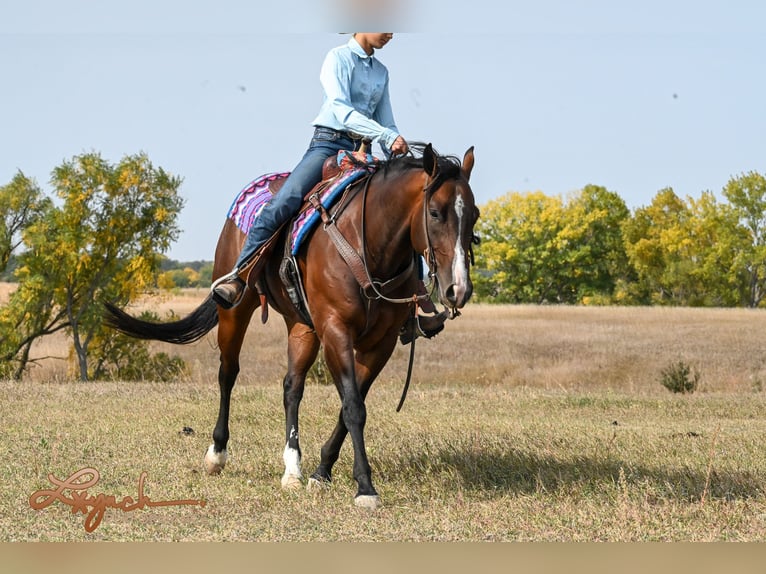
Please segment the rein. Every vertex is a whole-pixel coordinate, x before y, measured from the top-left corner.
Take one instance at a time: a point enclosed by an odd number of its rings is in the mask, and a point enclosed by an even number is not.
[[[389,302],[398,304],[417,303],[430,298],[434,291],[435,287],[435,282],[431,281],[432,287],[430,293],[422,295],[413,294],[413,296],[408,298],[392,298],[385,296],[377,286],[376,283],[382,286],[385,285],[373,280],[370,274],[366,258],[366,235],[365,231],[366,211],[366,202],[371,176],[365,182],[362,197],[361,224],[360,235],[361,233],[361,258],[368,285],[373,291],[375,296],[371,297],[367,294],[365,288],[365,295],[372,299],[381,299]],[[433,278],[435,276],[436,262],[433,256],[431,247],[430,234],[428,233],[427,216],[427,203],[424,199],[424,226],[427,244],[424,256],[427,254],[427,261],[429,268],[429,277]],[[429,187],[425,187],[423,191],[426,193]]]

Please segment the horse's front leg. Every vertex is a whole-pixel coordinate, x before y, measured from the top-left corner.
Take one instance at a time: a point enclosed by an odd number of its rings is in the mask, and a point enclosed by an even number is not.
[[[354,503],[358,506],[375,509],[380,506],[380,499],[372,483],[371,470],[366,451],[364,432],[367,417],[366,406],[354,376],[353,362],[350,362],[347,371],[341,375],[342,411],[343,422],[351,436],[354,452],[353,476],[357,483],[358,488]]]
[[[364,401],[372,384],[385,365],[396,343],[395,335],[391,341],[384,341],[375,346],[375,351],[368,353],[357,353],[355,365],[355,373],[359,381],[359,390]],[[341,409],[337,423],[330,437],[321,449],[321,457],[320,462],[309,481],[309,485],[320,487],[330,483],[332,479],[332,469],[339,456],[340,450],[348,432],[343,419],[343,410]]]
[[[288,489],[300,486],[302,477],[300,464],[301,460],[301,453],[299,441],[299,407],[303,396],[306,374],[316,358],[319,347],[319,341],[314,331],[305,325],[297,323],[288,326],[288,371],[283,381],[283,400],[285,412],[285,448],[283,454],[285,469],[281,482],[283,488]]]
[[[342,405],[338,423],[331,437],[322,449],[320,465],[311,477],[318,481],[330,481],[331,470],[347,433],[351,435],[354,451],[354,477],[358,485],[358,491],[355,498],[355,505],[374,509],[380,506],[380,498],[372,483],[371,470],[365,449],[364,431],[366,420],[365,398],[370,387],[390,355],[396,340],[395,336],[389,341],[384,341],[373,353],[359,353],[355,359],[351,345],[327,344],[325,353],[328,365],[335,378],[342,401]]]

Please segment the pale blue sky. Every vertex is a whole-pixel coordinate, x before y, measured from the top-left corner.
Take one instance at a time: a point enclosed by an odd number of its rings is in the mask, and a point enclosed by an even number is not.
[[[391,72],[391,93],[396,121],[405,138],[432,142],[439,151],[461,156],[471,144],[477,148],[472,183],[479,205],[510,191],[540,190],[550,195],[568,193],[593,182],[616,192],[633,208],[648,204],[660,188],[673,187],[679,195],[697,197],[706,189],[718,193],[731,177],[752,170],[766,173],[766,2],[646,0],[632,5],[608,0],[515,2],[419,0],[397,16],[390,29],[403,30],[378,55]],[[332,5],[355,0],[285,0],[278,9],[243,0],[217,2],[137,0],[131,2],[28,0],[0,5],[0,185],[8,182],[19,169],[48,189],[49,172],[64,160],[94,150],[115,163],[123,156],[145,150],[154,164],[182,177],[185,206],[179,221],[184,231],[168,255],[178,260],[213,259],[215,243],[231,200],[243,185],[264,172],[291,169],[305,150],[322,96],[317,74],[326,50],[348,40],[331,30],[365,29],[359,21],[329,15]]]

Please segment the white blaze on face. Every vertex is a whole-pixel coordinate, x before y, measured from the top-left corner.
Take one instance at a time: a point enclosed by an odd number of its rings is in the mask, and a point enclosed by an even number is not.
[[[457,230],[457,238],[454,253],[452,268],[453,279],[455,287],[455,293],[459,301],[466,290],[468,279],[468,271],[466,265],[466,257],[461,243],[465,204],[461,194],[457,194],[454,206],[458,221]]]

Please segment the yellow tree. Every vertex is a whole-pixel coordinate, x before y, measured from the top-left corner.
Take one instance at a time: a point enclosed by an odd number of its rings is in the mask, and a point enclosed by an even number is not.
[[[704,192],[699,199],[680,199],[671,188],[659,191],[650,205],[636,210],[633,218],[624,227],[627,254],[638,274],[638,284],[647,296],[646,303],[700,306],[734,306],[744,304],[743,271],[740,261],[741,254],[747,250],[747,237],[735,211],[731,206],[718,202],[712,193]]]
[[[20,285],[0,318],[5,334],[11,325],[17,325],[16,334],[7,336],[2,347],[2,358],[18,362],[17,376],[26,365],[31,344],[37,338],[65,328],[71,333],[80,379],[89,379],[88,352],[97,357],[102,349],[90,349],[92,341],[107,348],[110,340],[101,323],[102,304],[106,299],[122,306],[150,285],[161,253],[166,251],[178,234],[176,219],[183,203],[177,192],[181,180],[152,165],[145,154],[126,156],[116,165],[112,165],[95,152],[74,157],[54,170],[51,182],[59,202],[24,231],[23,238],[26,249],[19,257],[20,265],[16,272]]]
[[[650,205],[636,210],[632,218],[626,221],[623,227],[626,252],[631,264],[636,271],[641,289],[647,298],[646,303],[667,304],[678,304],[682,302],[683,296],[682,291],[688,288],[688,283],[685,279],[689,260],[682,255],[692,247],[693,242],[688,232],[687,220],[690,216],[688,205],[670,188],[666,188],[657,193]]]
[[[35,182],[19,171],[10,183],[4,186],[0,186],[0,272],[5,269],[13,252],[21,245],[21,232],[44,213],[51,205],[50,199],[43,197],[42,192]]]
[[[558,196],[552,197],[540,192],[510,193],[483,206],[478,229],[482,242],[477,254],[476,288],[478,296],[500,302],[563,303],[580,303],[586,296],[599,295],[611,297],[617,279],[625,274],[626,259],[621,238],[621,222],[629,213],[623,201],[615,194],[597,186],[588,186],[565,200]]]
[[[482,214],[478,228],[482,241],[476,257],[478,272],[475,280],[477,293],[480,297],[490,297],[497,302],[533,302],[538,303],[555,298],[556,285],[551,272],[556,265],[555,259],[560,241],[558,236],[562,226],[563,203],[560,197],[550,197],[539,191],[527,193],[512,192],[490,202],[481,208]]]

